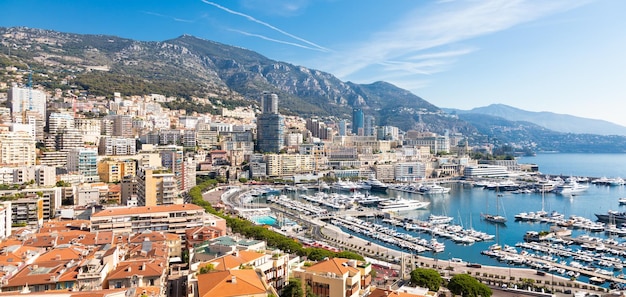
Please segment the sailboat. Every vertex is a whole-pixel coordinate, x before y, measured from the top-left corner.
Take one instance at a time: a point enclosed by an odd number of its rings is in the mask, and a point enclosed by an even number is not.
[[[507,219],[505,216],[499,215],[498,211],[500,206],[499,199],[500,195],[496,195],[496,214],[489,214],[481,213],[481,217],[485,220],[494,223],[502,224],[506,223]]]

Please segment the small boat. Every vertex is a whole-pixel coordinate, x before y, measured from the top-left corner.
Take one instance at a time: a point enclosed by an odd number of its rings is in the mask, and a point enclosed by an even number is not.
[[[619,198],[618,201],[620,205],[626,205],[626,197],[621,197],[623,198]]]

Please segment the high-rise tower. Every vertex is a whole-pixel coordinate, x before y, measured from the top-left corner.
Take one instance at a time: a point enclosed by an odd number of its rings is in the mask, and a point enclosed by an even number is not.
[[[264,93],[262,99],[261,106],[262,104],[262,113],[257,118],[257,149],[262,152],[270,152],[277,153],[284,147],[284,132],[285,126],[284,121],[284,117],[278,113],[278,97],[276,94],[268,93]]]
[[[361,108],[355,108],[353,109],[352,118],[352,133],[356,135],[363,135],[364,121],[364,114]]]

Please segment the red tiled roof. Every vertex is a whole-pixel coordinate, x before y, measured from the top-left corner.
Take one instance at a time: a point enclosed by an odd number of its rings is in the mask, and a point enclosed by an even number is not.
[[[247,269],[245,270],[234,270],[220,271],[198,275],[198,293],[199,297],[210,297],[219,296],[223,297],[246,296],[268,293],[259,275],[253,270]]]
[[[92,217],[119,216],[135,214],[143,214],[152,213],[167,212],[182,211],[193,210],[191,211],[205,210],[201,207],[193,204],[174,204],[172,205],[144,206],[138,207],[131,207],[109,208],[103,210],[92,215]]]
[[[166,269],[164,261],[159,261],[152,259],[153,260],[139,261],[126,261],[119,263],[116,269],[112,271],[109,275],[108,280],[123,279],[128,279],[134,275],[149,276],[160,276],[168,269]],[[143,266],[145,263],[145,267]]]

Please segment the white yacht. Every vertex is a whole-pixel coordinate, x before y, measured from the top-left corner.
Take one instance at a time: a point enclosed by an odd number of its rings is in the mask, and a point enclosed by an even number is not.
[[[580,184],[574,180],[571,180],[568,182],[557,186],[554,191],[559,194],[566,195],[567,195],[575,194],[583,192],[587,190],[589,186],[587,185]]]
[[[384,183],[376,179],[374,175],[370,175],[368,179],[369,180],[364,181],[364,184],[368,185],[371,187],[371,191],[382,192],[387,192],[388,187],[389,186]]]
[[[438,215],[431,214],[428,219],[428,222],[432,224],[447,224],[453,221],[453,217]]]
[[[446,194],[450,192],[451,188],[447,188],[442,186],[438,184],[433,183],[433,184],[425,186],[424,185],[422,189],[422,193],[427,195],[440,194]]]
[[[385,211],[407,211],[426,208],[430,205],[430,202],[426,202],[417,200],[410,200],[402,198],[397,198],[397,199],[380,202],[378,206],[380,210]]]

